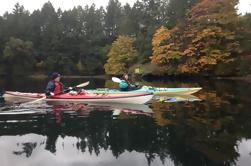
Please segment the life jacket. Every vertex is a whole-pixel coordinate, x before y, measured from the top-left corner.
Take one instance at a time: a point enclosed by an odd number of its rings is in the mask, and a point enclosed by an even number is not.
[[[120,89],[125,89],[129,88],[129,84],[124,80],[121,80],[121,82],[119,84]]]
[[[63,91],[62,87],[62,83],[60,82],[54,81],[54,85],[55,87],[53,92],[54,94],[58,94],[62,93],[62,89]]]

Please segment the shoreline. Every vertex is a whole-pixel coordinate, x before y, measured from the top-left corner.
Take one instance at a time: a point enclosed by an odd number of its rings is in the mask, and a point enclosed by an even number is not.
[[[238,80],[245,81],[251,83],[251,75],[246,75],[248,76],[238,77],[216,77],[216,79],[221,80]]]
[[[171,79],[176,80],[182,79],[180,80],[187,79],[204,79],[202,78],[208,79],[225,80],[238,80],[245,81],[251,83],[251,74],[244,76],[231,76],[227,77],[215,76],[210,77],[208,76],[188,76],[184,77],[180,76],[153,76],[155,75],[150,76],[150,79],[156,79],[154,78],[165,79]],[[73,78],[91,78],[102,79],[106,79],[110,77],[112,77],[112,75],[77,75],[63,75],[62,78],[70,79]],[[33,75],[28,75],[27,77],[35,79],[45,79],[49,78],[49,76],[44,74],[31,74]],[[24,77],[20,75],[15,77]],[[138,76],[142,78],[143,79],[145,78],[141,76],[140,76]],[[148,80],[147,78],[144,79]]]
[[[88,76],[74,75],[63,75],[62,78],[91,78],[104,79],[108,77],[107,75],[100,75]],[[27,76],[30,78],[39,79],[45,79],[49,77],[48,75],[42,74],[35,74]]]

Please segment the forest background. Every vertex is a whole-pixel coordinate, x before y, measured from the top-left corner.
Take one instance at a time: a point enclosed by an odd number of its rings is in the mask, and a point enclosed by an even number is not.
[[[65,75],[95,75],[106,74],[117,75],[127,72],[145,75],[161,76],[165,75],[174,76],[180,75],[191,76],[245,76],[250,74],[251,54],[251,14],[242,15],[237,13],[238,0],[138,0],[132,5],[126,4],[122,6],[118,0],[110,0],[106,8],[98,8],[94,5],[82,7],[78,6],[70,10],[55,9],[50,2],[45,3],[40,10],[36,10],[31,13],[18,3],[14,7],[12,12],[0,16],[0,75],[15,75],[46,74],[57,71]]]

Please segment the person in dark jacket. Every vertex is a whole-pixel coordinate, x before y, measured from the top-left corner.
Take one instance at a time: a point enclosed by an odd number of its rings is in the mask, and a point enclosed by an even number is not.
[[[65,86],[60,82],[61,76],[59,73],[55,72],[53,74],[52,72],[51,79],[48,83],[46,89],[46,95],[55,95],[63,93],[65,89]],[[73,88],[69,87],[69,91],[70,90]]]

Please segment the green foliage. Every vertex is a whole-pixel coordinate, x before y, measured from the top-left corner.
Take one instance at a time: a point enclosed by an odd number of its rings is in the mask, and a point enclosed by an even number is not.
[[[107,62],[104,67],[107,74],[122,74],[126,72],[128,72],[129,67],[133,65],[137,59],[138,54],[137,50],[133,47],[133,44],[135,40],[134,38],[127,36],[119,36],[117,40],[113,43],[111,48],[107,56],[108,56],[108,58]]]
[[[34,60],[35,51],[34,51],[32,42],[28,41],[22,41],[21,39],[11,38],[10,39],[7,43],[4,50],[4,54],[3,59],[6,65],[6,72],[13,74],[25,74],[33,69],[34,69],[35,59]]]
[[[76,71],[76,69],[73,62],[72,61],[67,55],[63,54],[56,54],[56,52],[53,56],[49,56],[46,60],[45,65],[48,72],[52,71],[56,71],[60,70],[62,73],[69,74],[73,71]]]
[[[11,13],[6,13],[0,17],[0,55],[3,55],[4,50],[7,43],[12,37],[20,39],[24,41],[31,41],[36,54],[34,56],[36,69],[31,72],[52,72],[49,70],[55,70],[71,74],[103,74],[105,71],[103,67],[106,62],[106,57],[108,49],[119,36],[127,35],[135,38],[134,46],[138,53],[136,64],[149,64],[151,55],[156,55],[157,47],[152,50],[152,40],[154,34],[161,25],[173,30],[170,40],[163,40],[160,45],[171,44],[172,50],[164,49],[163,54],[167,54],[170,56],[162,56],[160,61],[155,57],[156,64],[161,65],[168,63],[165,67],[161,67],[161,71],[172,74],[188,71],[197,62],[203,64],[199,70],[209,73],[215,63],[213,56],[220,55],[227,57],[231,57],[239,53],[232,50],[231,55],[221,50],[223,49],[240,48],[240,52],[246,55],[250,55],[251,52],[250,41],[251,28],[250,13],[243,17],[236,15],[236,10],[232,7],[238,2],[234,0],[215,1],[215,3],[208,2],[203,4],[201,0],[138,0],[131,6],[128,4],[122,6],[119,0],[110,0],[106,8],[98,8],[94,5],[82,7],[78,6],[70,10],[63,11],[60,9],[55,9],[50,2],[45,3],[42,8],[31,13],[25,10],[23,6],[17,3]],[[211,57],[205,56],[202,60],[189,55],[193,55],[198,49],[202,52],[199,53],[214,55]],[[118,64],[112,68],[123,70],[129,65]],[[1,62],[2,69],[9,66]],[[178,64],[189,62],[184,66],[178,66]],[[207,10],[213,6],[215,10]],[[206,60],[210,65],[204,65]],[[216,32],[222,35],[213,35]],[[185,57],[183,53],[190,56]],[[0,61],[4,58],[0,57]]]
[[[167,7],[168,16],[168,23],[166,24],[162,24],[170,28],[173,27],[179,22],[183,24],[185,20],[185,16],[187,12],[187,10],[191,8],[194,4],[195,4],[200,0],[170,0],[170,1]]]
[[[118,33],[118,28],[119,28],[122,17],[121,4],[118,0],[109,0],[107,8],[107,11],[104,18],[105,22],[105,28],[106,36],[109,38],[107,39],[113,40],[117,37]]]
[[[238,39],[240,42],[240,46],[245,55],[249,56],[250,54],[251,56],[251,38],[250,40],[251,32],[251,14],[247,14],[241,18],[240,17],[240,21],[238,27],[239,31],[237,33]]]

